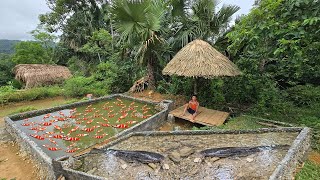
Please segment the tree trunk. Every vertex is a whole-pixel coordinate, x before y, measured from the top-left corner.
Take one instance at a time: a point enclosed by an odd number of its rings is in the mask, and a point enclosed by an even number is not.
[[[151,58],[149,58],[147,64],[147,68],[149,80],[148,88],[152,90],[155,90],[156,88],[156,84],[154,74],[153,59]]]
[[[193,91],[194,95],[197,95],[197,78],[194,78],[194,93]]]

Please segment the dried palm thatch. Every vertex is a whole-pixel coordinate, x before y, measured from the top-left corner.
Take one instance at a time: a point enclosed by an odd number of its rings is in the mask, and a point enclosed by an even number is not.
[[[38,86],[55,84],[56,83],[60,83],[64,80],[71,77],[72,75],[68,68],[63,66],[54,65],[40,64],[20,64],[16,66],[15,66],[13,70],[15,74],[15,79],[25,83],[25,88],[30,88]]]
[[[202,77],[208,79],[213,78],[219,76],[236,76],[241,74],[236,65],[229,60],[229,59],[219,52],[208,43],[204,41],[200,40],[194,40],[181,49],[167,65],[163,70],[162,73],[166,75],[175,75],[189,77]]]

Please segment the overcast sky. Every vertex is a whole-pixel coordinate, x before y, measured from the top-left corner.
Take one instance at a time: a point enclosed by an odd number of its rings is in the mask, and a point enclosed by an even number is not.
[[[35,29],[39,23],[38,16],[49,11],[49,9],[46,4],[46,0],[0,0],[0,39],[23,40],[28,40],[32,38],[29,32]],[[251,8],[255,0],[222,0],[221,4],[234,4],[240,6],[241,9],[237,12],[237,15],[243,14],[247,14]]]

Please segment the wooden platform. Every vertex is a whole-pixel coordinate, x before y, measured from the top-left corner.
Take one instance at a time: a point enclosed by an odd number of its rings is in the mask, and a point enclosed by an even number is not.
[[[191,120],[191,116],[187,111],[185,116],[182,116],[185,106],[182,106],[168,113],[175,117],[190,121],[194,123],[196,123],[209,126],[218,126],[223,124],[228,117],[229,113],[215,110],[204,108],[206,107],[199,107],[198,112],[199,110],[199,114],[196,116],[194,121]]]

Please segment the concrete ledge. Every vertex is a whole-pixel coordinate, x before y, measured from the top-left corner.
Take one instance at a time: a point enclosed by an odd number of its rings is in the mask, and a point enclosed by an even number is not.
[[[44,152],[42,150],[30,137],[20,130],[14,122],[15,121],[30,117],[32,117],[57,111],[65,109],[69,109],[88,104],[95,103],[106,100],[119,97],[130,99],[134,101],[156,105],[161,106],[161,111],[137,124],[130,128],[125,130],[114,136],[115,139],[136,131],[150,131],[159,127],[166,121],[166,116],[168,115],[169,109],[172,105],[172,101],[168,100],[163,101],[159,103],[144,100],[120,94],[115,94],[103,97],[91,100],[84,101],[45,109],[26,112],[13,115],[5,118],[5,122],[6,130],[12,135],[19,145],[21,151],[25,151],[41,166],[40,173],[46,175],[46,179],[56,179],[57,177],[55,171],[53,167],[53,162],[51,158]]]

